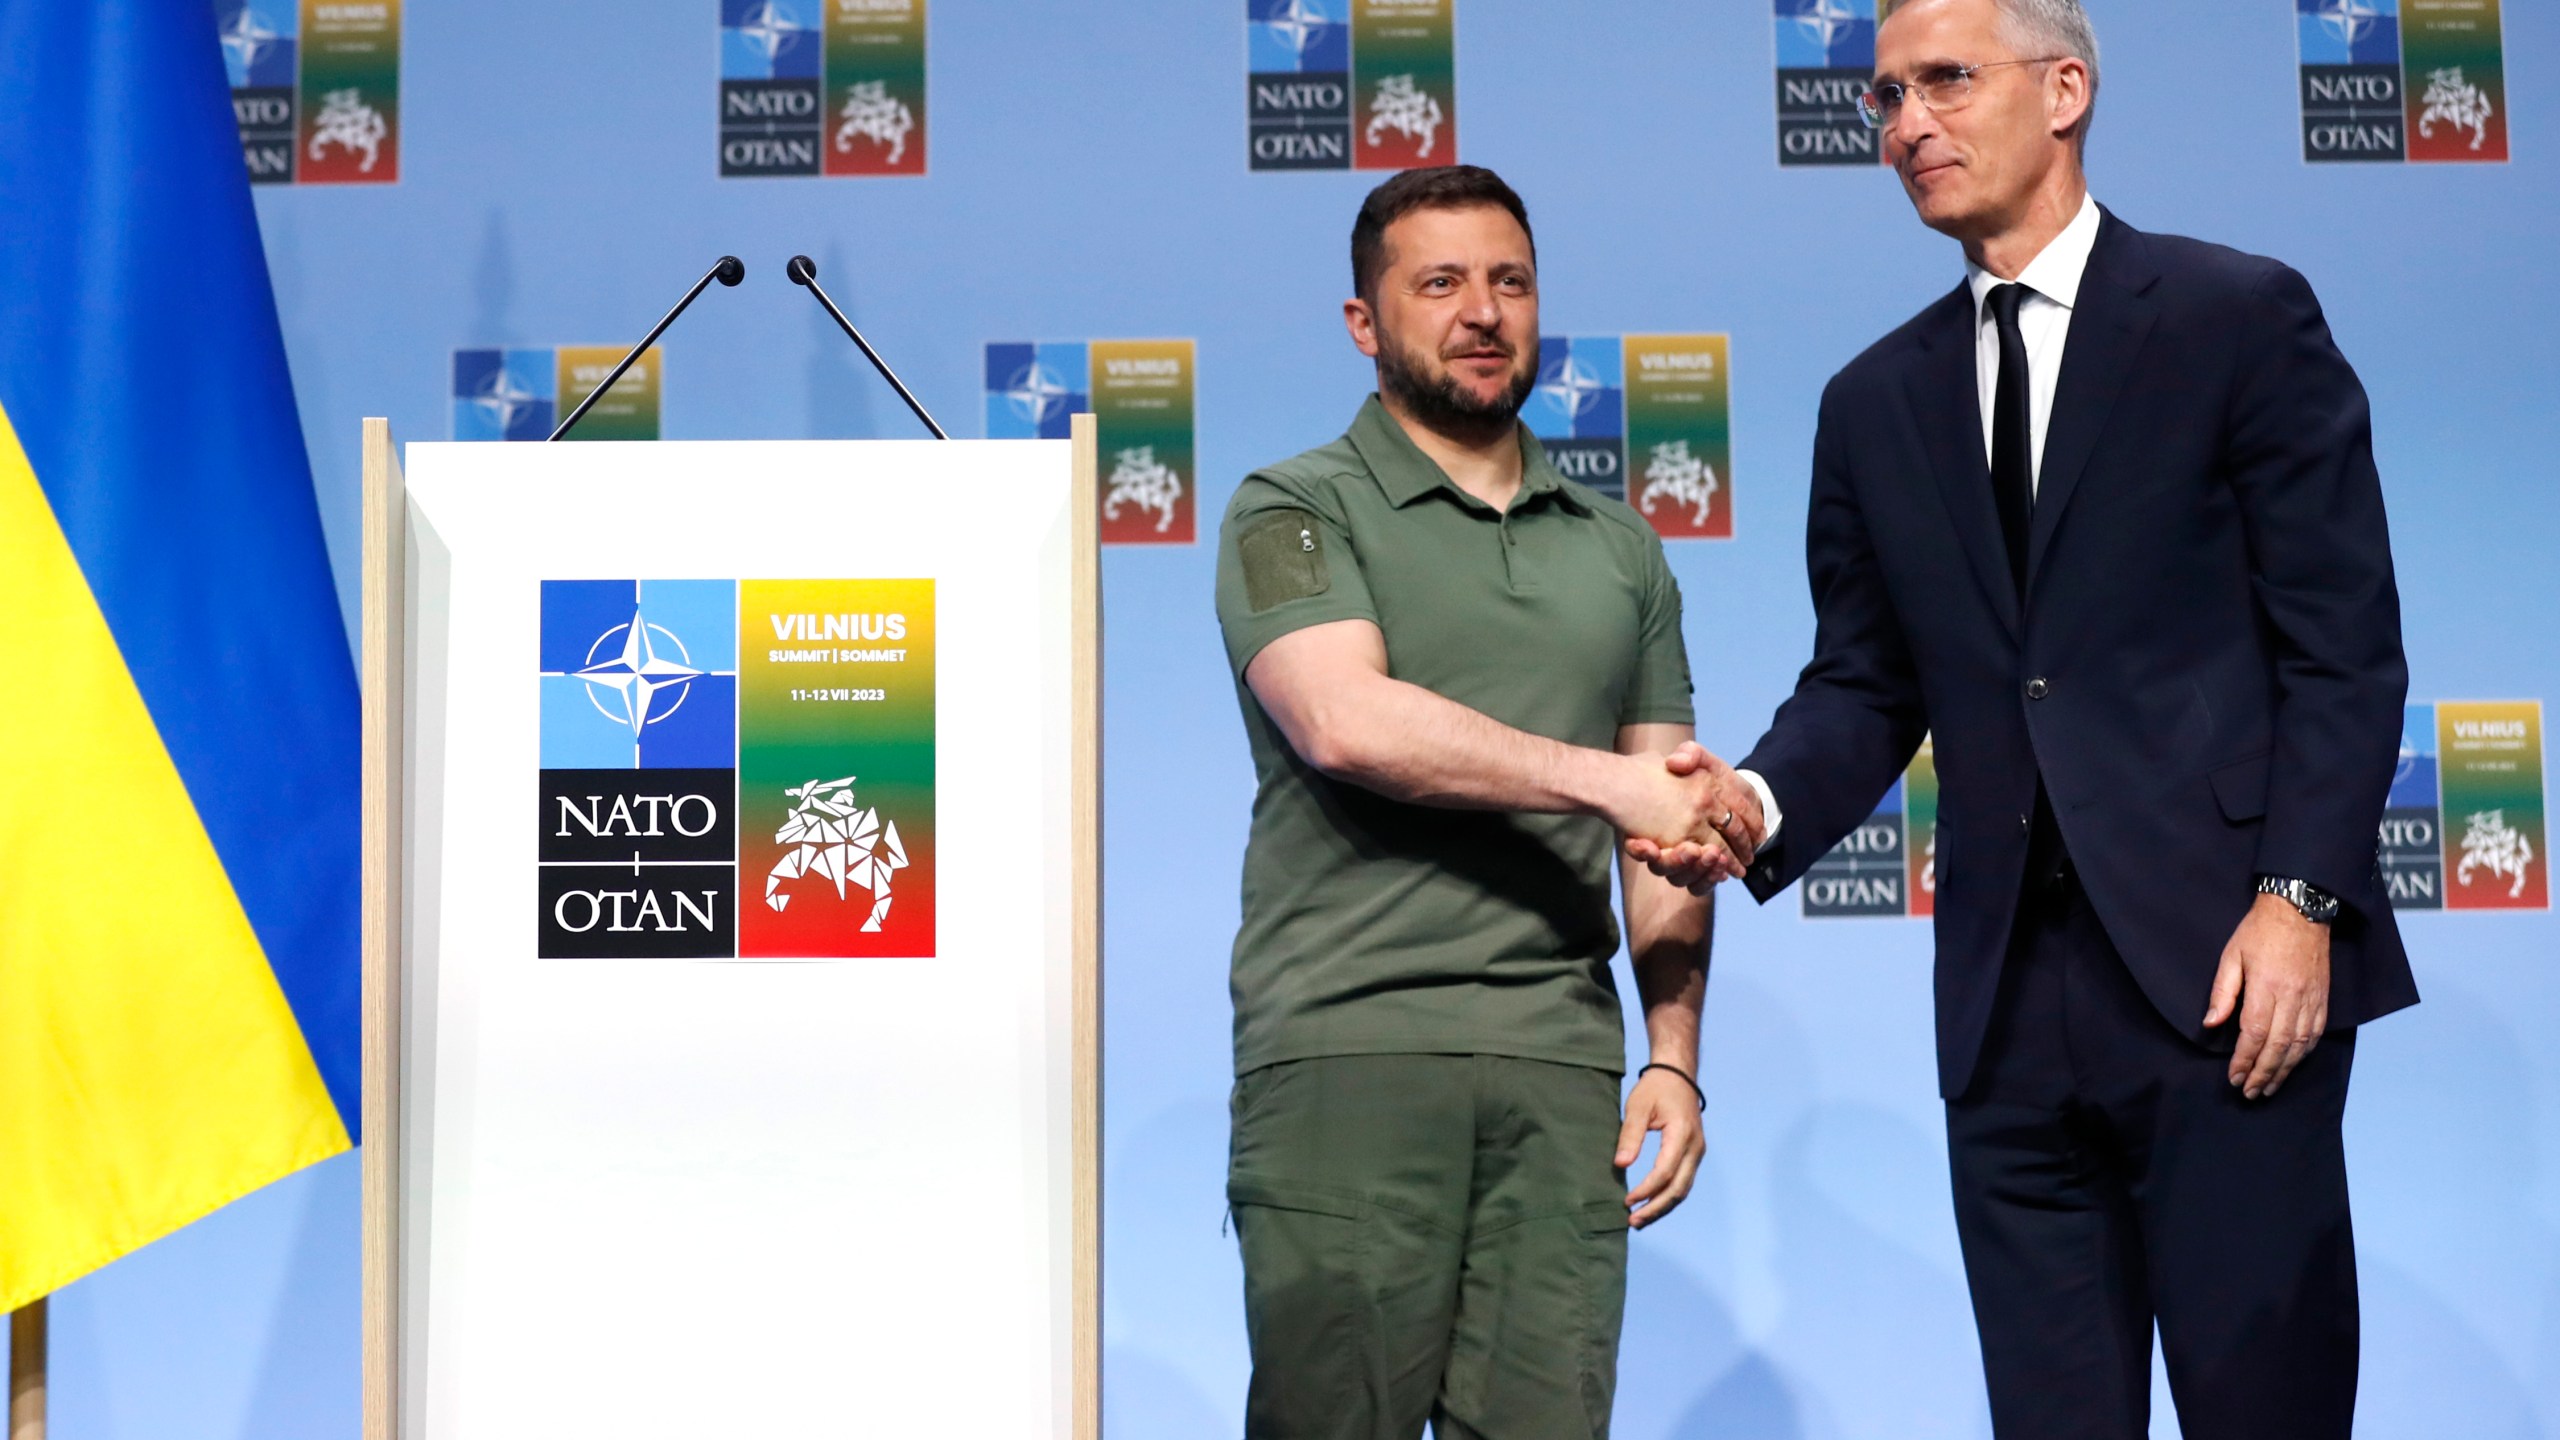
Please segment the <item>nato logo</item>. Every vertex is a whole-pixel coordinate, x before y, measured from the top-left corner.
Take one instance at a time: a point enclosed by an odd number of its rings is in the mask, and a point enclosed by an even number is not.
[[[2400,64],[2401,52],[2397,0],[2295,0],[2301,64],[2332,65]]]
[[[1521,412],[1521,419],[1538,438],[1561,475],[1614,498],[1625,498],[1625,389],[1621,340],[1616,337],[1546,338],[1541,340],[1537,381]]]
[[[2391,904],[2398,910],[2444,909],[2442,826],[2437,729],[2433,705],[2415,703],[2404,708],[2404,731],[2378,837],[2377,861]]]
[[[243,155],[253,183],[290,183],[295,173],[298,67],[298,7],[289,0],[263,0],[256,4],[224,0],[215,9],[236,123],[241,133]]]
[[[1258,74],[1347,72],[1350,67],[1350,31],[1346,0],[1249,0],[1248,38],[1250,70]]]
[[[1806,919],[1886,917],[1909,915],[1907,846],[1909,835],[1904,779],[1897,779],[1869,819],[1808,868],[1800,884],[1800,913]]]
[[[541,765],[545,770],[733,768],[736,762],[736,585],[730,580],[543,581],[541,596]]]
[[[219,32],[231,89],[237,90],[255,88],[289,88],[297,84],[298,8],[291,3],[250,4],[235,0],[224,0],[216,6]]]
[[[733,957],[735,953],[737,654],[736,582],[729,580],[543,581],[540,610],[540,735],[537,956],[547,958]]]
[[[1348,0],[1247,0],[1249,169],[1260,170],[1351,169],[1351,34]]]
[[[1868,85],[1875,58],[1876,0],[1774,0],[1779,158],[1781,166],[1871,164],[1879,160],[1875,135],[1858,116],[1857,101]]]
[[[1782,69],[1870,69],[1874,62],[1876,22],[1872,0],[1775,0],[1777,64]]]
[[[453,359],[453,437],[457,440],[546,440],[554,425],[557,406],[557,369],[555,352],[548,348],[518,349],[456,349]]]
[[[985,373],[988,439],[1063,439],[1069,437],[1071,416],[1092,409],[1087,345],[1075,342],[1033,343],[999,342],[985,346]]]
[[[793,7],[781,0],[722,0],[721,17],[722,78],[738,80],[800,79],[815,80],[822,77],[823,37],[818,24],[804,23]]]
[[[2305,161],[2405,160],[2407,154],[2400,26],[2396,0],[2295,0]]]
[[[824,40],[819,0],[808,0],[812,13],[805,18],[788,0],[722,0],[720,16],[720,173],[725,176],[820,174]]]

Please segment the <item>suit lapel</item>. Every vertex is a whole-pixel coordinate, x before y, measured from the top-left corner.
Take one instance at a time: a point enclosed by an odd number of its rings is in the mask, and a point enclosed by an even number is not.
[[[2029,547],[2029,586],[2032,591],[2055,532],[2089,462],[2117,398],[2156,319],[2158,307],[2144,295],[2158,275],[2146,263],[2140,233],[2108,214],[2095,244],[2072,313],[2045,440]]]
[[[1920,346],[1916,364],[1905,379],[1917,431],[1924,439],[1929,470],[1985,597],[2014,637],[2020,631],[2020,608],[1993,499],[1985,453],[1973,331],[1976,317],[1970,287],[1961,283],[1918,331]]]

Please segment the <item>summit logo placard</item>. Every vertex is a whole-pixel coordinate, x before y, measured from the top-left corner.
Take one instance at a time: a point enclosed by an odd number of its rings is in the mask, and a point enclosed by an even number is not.
[[[1867,128],[1858,114],[1857,101],[1872,79],[1877,22],[1876,0],[1774,0],[1778,161],[1781,166],[1874,165],[1881,160],[1878,133]]]
[[[1453,0],[1247,0],[1248,167],[1252,170],[1389,170],[1456,163],[1457,152]]]
[[[926,0],[720,0],[719,173],[723,176],[920,175],[926,172]]]
[[[2541,705],[2537,700],[2444,702],[2408,706],[2400,755],[2379,836],[2378,859],[2392,904],[2397,910],[2540,910],[2550,908],[2547,806]]]
[[[986,434],[989,439],[1065,439],[1072,414],[1090,411],[1098,418],[1101,541],[1110,544],[1191,544],[1196,539],[1195,343],[1190,340],[1094,340],[1082,342],[997,342],[985,346]]]
[[[452,439],[545,441],[561,419],[610,374],[624,351],[611,345],[519,348],[469,347],[452,352]],[[661,438],[662,347],[652,346],[597,400],[566,440],[655,440]]]
[[[1800,914],[1809,919],[1928,917],[1934,915],[1937,855],[1936,837],[1939,791],[1932,744],[1925,739],[1910,766],[1879,803],[1874,813],[1822,858],[1811,864],[1800,883]]]
[[[1632,505],[1667,539],[1728,539],[1733,535],[1729,361],[1729,337],[1721,334],[1543,337],[1537,383],[1521,414],[1562,475]]]
[[[2507,91],[2504,83],[2501,0],[2295,0],[2304,160],[2309,161],[2505,161],[2508,157]]]
[[[931,958],[935,952],[934,769],[934,597],[932,580],[561,580],[542,583],[537,954],[547,958]]]
[[[252,184],[393,183],[399,175],[400,0],[216,0],[217,23],[246,165]]]

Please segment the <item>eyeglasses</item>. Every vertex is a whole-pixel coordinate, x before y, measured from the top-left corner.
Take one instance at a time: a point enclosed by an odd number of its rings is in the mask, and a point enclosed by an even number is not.
[[[1973,95],[1972,75],[1981,70],[2013,65],[2050,63],[2063,57],[2040,57],[2032,59],[2005,60],[1968,66],[1943,65],[1924,70],[1908,83],[1892,82],[1877,84],[1859,96],[1857,106],[1860,118],[1868,128],[1880,130],[1892,125],[1907,95],[1918,98],[1931,112],[1943,114],[1960,110],[1970,103]]]

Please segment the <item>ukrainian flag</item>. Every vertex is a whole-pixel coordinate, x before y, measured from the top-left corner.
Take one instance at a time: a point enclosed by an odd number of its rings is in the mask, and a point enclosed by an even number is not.
[[[351,1146],[358,1110],[359,706],[209,0],[13,0],[0,6],[0,763],[0,1312],[18,1307],[267,1183]]]

